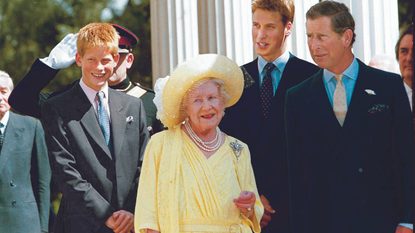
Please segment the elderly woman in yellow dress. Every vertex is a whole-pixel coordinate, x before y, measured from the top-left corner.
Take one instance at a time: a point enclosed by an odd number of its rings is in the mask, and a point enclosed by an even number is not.
[[[224,109],[236,103],[242,94],[244,82],[242,72],[236,63],[224,56],[213,54],[204,54],[180,64],[169,77],[159,79],[155,86],[156,96],[154,100],[158,109],[158,117],[168,129],[152,136],[145,153],[139,185],[135,215],[135,232],[158,232],[165,233],[188,232],[233,232],[238,233],[260,232],[260,222],[263,212],[263,207],[259,199],[251,164],[249,150],[246,144],[221,132],[218,126],[224,114]]]

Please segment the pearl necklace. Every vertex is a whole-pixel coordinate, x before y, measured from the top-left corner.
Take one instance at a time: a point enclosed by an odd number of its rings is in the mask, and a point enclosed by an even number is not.
[[[219,127],[216,127],[216,136],[214,140],[210,142],[205,142],[199,138],[193,130],[188,121],[185,121],[185,127],[187,130],[190,136],[197,146],[203,150],[207,152],[210,152],[215,151],[220,147],[222,139],[222,135],[219,129]],[[215,145],[211,146],[208,145],[214,143],[215,140],[217,140],[217,142]]]

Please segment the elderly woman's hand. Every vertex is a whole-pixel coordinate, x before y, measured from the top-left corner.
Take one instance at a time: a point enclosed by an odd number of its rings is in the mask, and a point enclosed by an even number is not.
[[[254,192],[248,191],[242,191],[239,197],[233,200],[237,208],[241,210],[242,213],[246,216],[250,215],[249,216],[250,219],[253,215],[252,212],[254,211],[254,207],[256,199]]]
[[[146,233],[161,233],[158,231],[150,229],[146,229]]]

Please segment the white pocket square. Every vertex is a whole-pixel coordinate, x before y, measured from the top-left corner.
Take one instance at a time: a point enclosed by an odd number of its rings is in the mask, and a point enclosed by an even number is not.
[[[370,95],[376,95],[376,93],[372,90],[368,89],[364,90]]]
[[[126,122],[129,123],[133,121],[133,116],[129,116],[126,118]]]

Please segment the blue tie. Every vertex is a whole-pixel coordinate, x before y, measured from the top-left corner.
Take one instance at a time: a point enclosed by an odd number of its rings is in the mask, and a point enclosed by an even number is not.
[[[110,128],[109,117],[104,105],[103,100],[104,96],[104,92],[101,91],[97,93],[98,101],[98,114],[99,122],[102,132],[103,132],[106,143],[112,154],[112,150],[110,142]]]
[[[268,109],[271,103],[271,100],[273,96],[273,90],[271,72],[274,70],[275,66],[273,63],[266,63],[268,64],[264,68],[266,72],[260,88],[260,95],[262,107],[262,114],[264,119],[266,119],[268,114]]]

